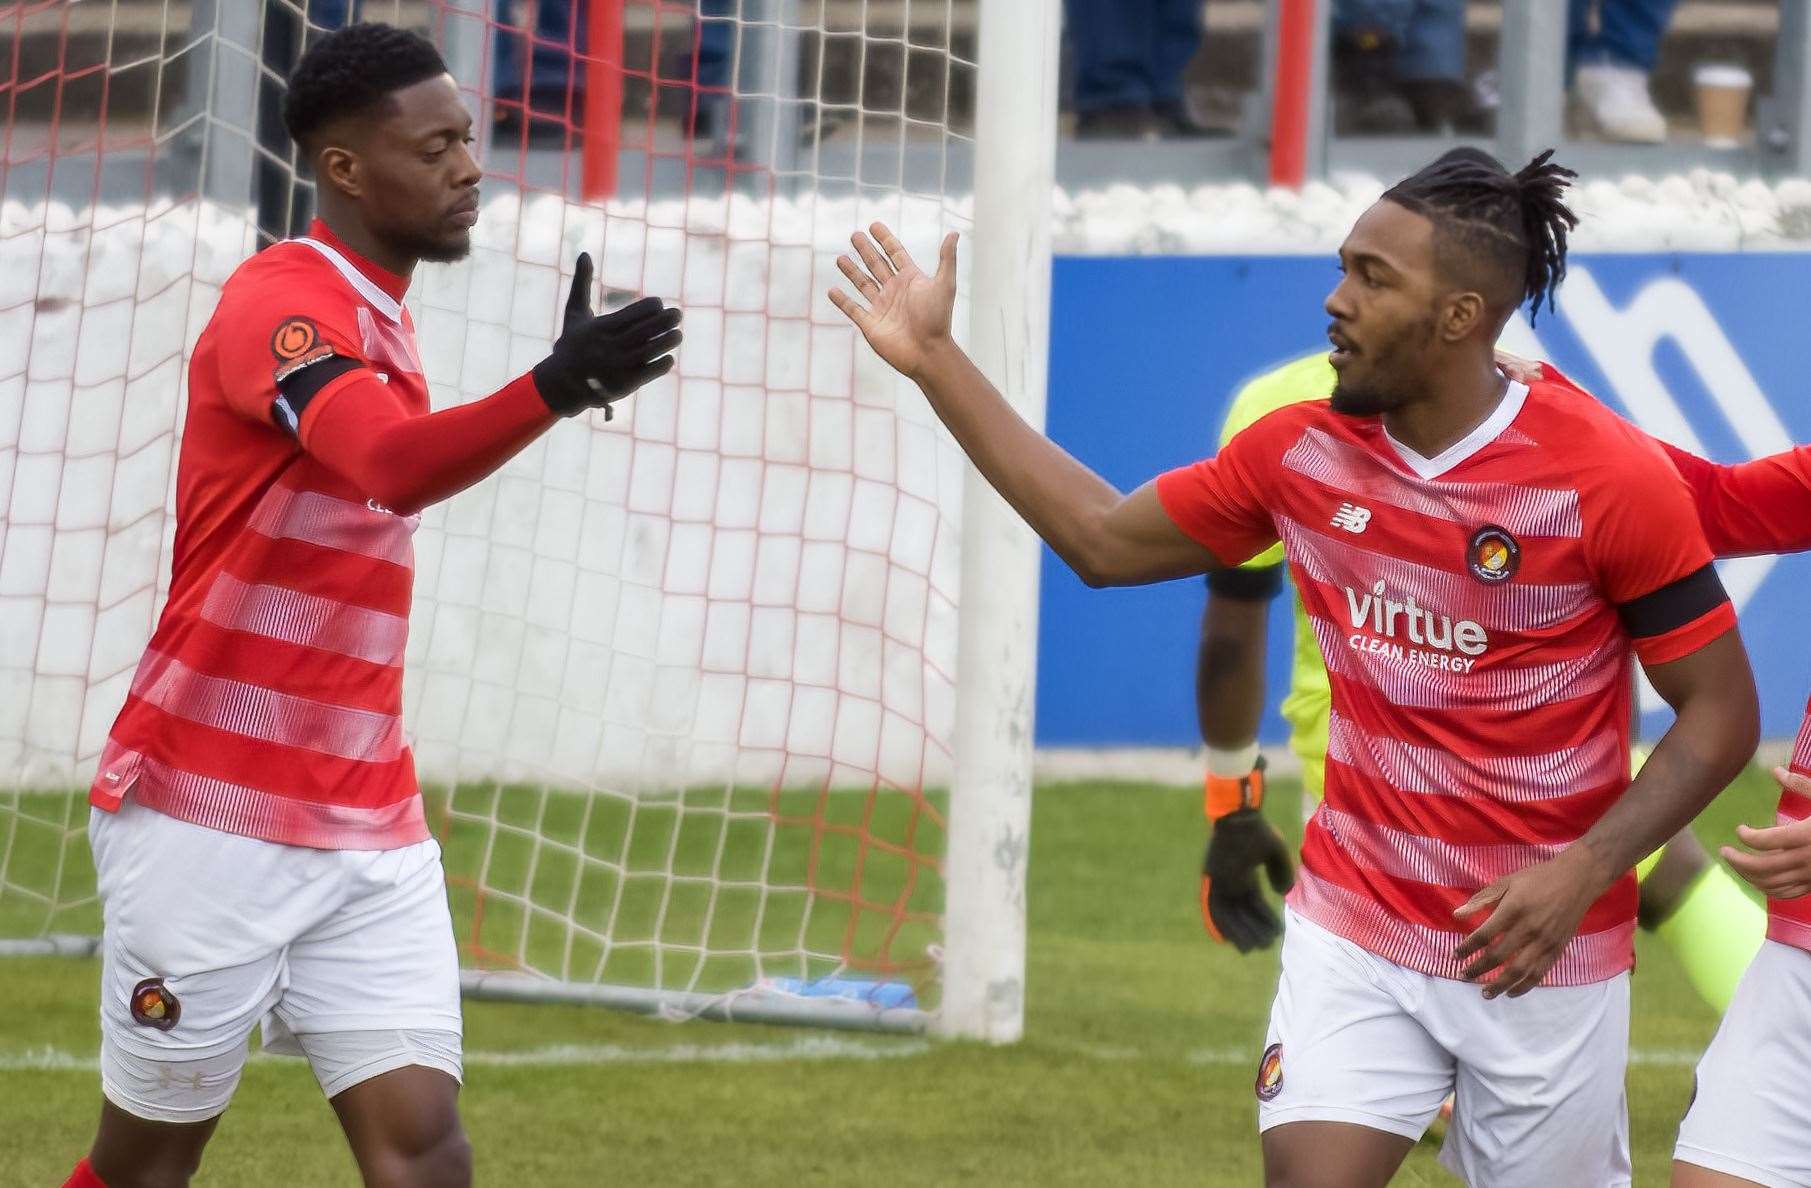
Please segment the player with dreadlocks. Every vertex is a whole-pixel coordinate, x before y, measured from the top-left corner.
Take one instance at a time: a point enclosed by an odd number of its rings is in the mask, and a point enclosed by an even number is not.
[[[1548,302],[1565,272],[1568,173],[1543,155],[1513,175],[1466,161],[1440,161],[1396,186],[1359,218],[1338,254],[1344,277],[1326,301],[1337,381],[1330,400],[1296,404],[1256,421],[1212,458],[1165,474],[1125,496],[1021,420],[951,338],[956,242],[946,238],[935,275],[923,273],[891,232],[877,223],[838,264],[856,292],[831,295],[880,356],[915,382],[982,474],[1089,585],[1149,583],[1237,565],[1281,540],[1328,670],[1331,696],[1325,799],[1306,829],[1299,877],[1289,896],[1280,982],[1256,1083],[1267,1183],[1295,1188],[1368,1188],[1386,1183],[1452,1091],[1458,1104],[1442,1157],[1468,1183],[1487,1186],[1629,1183],[1624,1081],[1636,892],[1632,868],[1701,810],[1753,754],[1759,722],[1752,675],[1687,489],[1658,446],[1552,371],[1523,384],[1497,369],[1493,344],[1520,304]],[[1641,772],[1629,779],[1630,669],[1637,657],[1677,717]]]
[[[1283,590],[1283,549],[1279,544],[1232,570],[1210,573],[1197,657],[1196,701],[1202,739],[1208,753],[1203,802],[1212,830],[1199,890],[1203,922],[1210,935],[1245,952],[1270,946],[1281,935],[1283,923],[1260,889],[1259,872],[1266,869],[1277,892],[1286,891],[1292,876],[1285,842],[1258,809],[1266,779],[1257,739],[1259,719],[1266,704],[1265,671],[1269,605]],[[1764,938],[1767,913],[1746,895],[1728,868],[1715,862],[1688,827],[1638,866],[1641,925],[1669,946],[1696,990],[1718,1012],[1724,1010]],[[1321,801],[1330,716],[1330,694],[1326,667],[1300,599],[1293,597],[1292,677],[1278,709],[1290,726],[1289,749],[1300,759],[1305,814]],[[1226,410],[1221,445],[1263,416],[1293,404],[1327,398],[1339,378],[1323,351],[1289,361],[1243,384]],[[1502,163],[1476,147],[1457,147],[1439,162],[1470,161],[1503,173]],[[1513,378],[1529,379],[1522,361],[1504,355],[1499,358]]]
[[[456,1107],[463,1065],[457,960],[438,846],[429,835],[401,716],[402,665],[411,599],[414,530],[421,510],[478,482],[566,417],[619,400],[672,368],[680,314],[650,296],[608,316],[591,315],[591,261],[581,254],[561,333],[548,357],[488,397],[434,413],[404,296],[417,263],[464,257],[477,216],[480,169],[469,151],[471,119],[435,47],[416,34],[372,23],[333,32],[309,48],[289,81],[284,120],[316,178],[320,214],[304,237],[272,245],[235,270],[193,352],[179,468],[170,596],[108,739],[92,789],[90,832],[103,908],[100,1129],[67,1185],[76,1188],[186,1185],[239,1080],[251,1031],[262,1025],[267,1049],[306,1055],[341,1124],[367,1185],[452,1188],[471,1183],[471,1158]],[[282,1183],[281,1152],[246,1182]]]

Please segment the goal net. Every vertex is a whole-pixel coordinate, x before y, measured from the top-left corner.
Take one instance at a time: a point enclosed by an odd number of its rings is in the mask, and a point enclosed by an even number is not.
[[[486,197],[468,260],[420,268],[409,296],[436,408],[484,396],[546,353],[579,250],[597,258],[606,305],[653,293],[684,306],[686,338],[677,370],[617,410],[560,425],[487,482],[425,513],[415,537],[417,584],[406,661],[405,718],[445,866],[468,992],[592,1001],[666,1013],[918,1028],[945,997],[945,922],[1007,920],[988,994],[1013,981],[1014,912],[1022,916],[1022,868],[978,832],[976,878],[953,877],[951,781],[963,790],[957,744],[962,604],[964,461],[913,389],[877,362],[824,298],[850,230],[883,217],[929,260],[942,233],[972,227],[977,5],[946,0],[601,0],[564,4],[480,0],[25,2],[0,11],[0,38],[10,39],[0,184],[0,951],[81,950],[100,929],[84,791],[167,591],[188,356],[225,279],[251,252],[306,227],[313,191],[277,119],[285,76],[311,35],[353,17],[416,27],[440,45],[478,123]],[[1029,668],[1029,615],[997,649]],[[967,884],[998,902],[961,902]]]

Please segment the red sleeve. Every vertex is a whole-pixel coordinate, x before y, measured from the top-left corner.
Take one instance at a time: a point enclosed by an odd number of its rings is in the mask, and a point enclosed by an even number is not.
[[[363,369],[333,380],[313,399],[299,425],[303,447],[381,505],[403,516],[445,499],[488,476],[557,421],[527,373],[483,400],[425,415],[411,414],[388,386]]]
[[[1616,605],[1642,662],[1648,666],[1673,661],[1693,652],[1736,626],[1736,615],[1716,573],[1688,488],[1655,447],[1636,439],[1609,481],[1590,490],[1584,507],[1585,547],[1604,597]]]
[[[1277,528],[1262,498],[1281,456],[1280,421],[1295,422],[1285,414],[1274,414],[1240,432],[1213,457],[1169,471],[1156,478],[1156,492],[1167,515],[1185,534],[1208,549],[1224,567],[1237,566],[1277,542]]]
[[[279,385],[323,364],[351,364],[373,378],[357,327],[356,307],[342,284],[331,288],[292,265],[275,262],[247,275],[234,277],[225,290],[209,331],[214,335],[220,388],[232,410],[252,420],[294,432],[296,419],[280,402]]]
[[[446,498],[486,477],[557,421],[526,374],[483,400],[428,415],[411,412],[368,363],[357,328],[357,304],[336,280],[322,284],[307,272],[273,261],[264,271],[243,277],[224,294],[211,331],[216,335],[220,385],[228,403],[241,415],[294,435],[306,450],[381,505],[403,516]]]
[[[1662,442],[1663,449],[1690,489],[1710,548],[1720,557],[1811,550],[1811,448],[1806,446],[1737,465],[1719,465]]]

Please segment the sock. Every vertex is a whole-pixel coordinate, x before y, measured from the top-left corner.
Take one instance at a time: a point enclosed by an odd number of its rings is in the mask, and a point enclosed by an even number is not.
[[[87,1157],[83,1157],[78,1163],[62,1188],[106,1188],[105,1184],[93,1170]]]
[[[1750,899],[1727,868],[1715,863],[1686,889],[1674,911],[1654,929],[1680,961],[1694,990],[1719,1013],[1727,1009],[1739,980],[1763,942],[1767,925],[1766,908]]]
[[[1255,740],[1245,746],[1229,749],[1218,748],[1211,745],[1207,747],[1207,770],[1210,775],[1230,779],[1239,779],[1250,774],[1255,766],[1260,753],[1259,745]]]

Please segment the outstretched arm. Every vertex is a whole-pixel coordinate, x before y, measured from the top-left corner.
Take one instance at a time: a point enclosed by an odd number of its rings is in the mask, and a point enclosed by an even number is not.
[[[1140,584],[1205,572],[1220,566],[1213,553],[1181,531],[1164,511],[1152,482],[1126,496],[1021,419],[950,335],[956,287],[956,234],[944,238],[936,275],[922,273],[893,232],[876,222],[870,235],[857,232],[852,238],[860,263],[845,254],[837,263],[859,296],[832,289],[830,299],[860,330],[878,355],[921,388],[933,409],[986,480],[1086,583],[1092,586]]]
[[[525,374],[485,399],[426,415],[413,414],[385,384],[370,375],[355,377],[312,417],[304,421],[301,439],[306,450],[356,487],[361,495],[400,515],[410,515],[460,492],[487,477],[559,420],[536,391],[532,376]]]
[[[1719,465],[1663,442],[1659,443],[1691,489],[1708,542],[1718,557],[1811,550],[1811,447],[1803,447],[1736,465]]]
[[[588,299],[593,269],[589,256],[581,253],[565,313],[563,331],[551,354],[531,370],[482,400],[425,415],[414,413],[371,369],[356,358],[332,356],[280,379],[273,417],[296,434],[303,447],[371,499],[397,514],[408,515],[454,495],[488,476],[564,416],[601,406],[609,416],[610,405],[671,369],[680,340],[680,312],[648,297],[610,315],[594,316]]]

